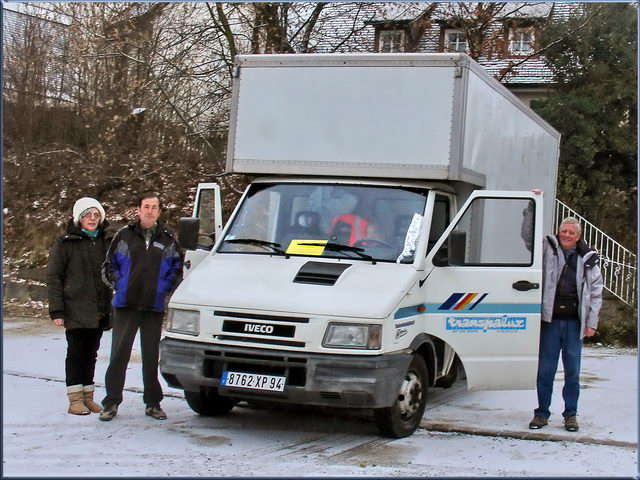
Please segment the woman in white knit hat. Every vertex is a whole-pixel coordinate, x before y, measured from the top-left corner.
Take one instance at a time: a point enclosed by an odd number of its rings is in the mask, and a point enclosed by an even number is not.
[[[57,238],[51,250],[47,267],[47,283],[50,317],[55,325],[66,329],[67,351],[65,366],[67,393],[69,404],[68,413],[79,415],[102,412],[102,407],[93,400],[95,385],[93,379],[98,350],[103,331],[111,328],[110,311],[111,290],[101,281],[101,267],[113,235],[107,228],[104,208],[95,198],[83,197],[76,202],[73,208],[72,217],[67,224],[66,233]]]

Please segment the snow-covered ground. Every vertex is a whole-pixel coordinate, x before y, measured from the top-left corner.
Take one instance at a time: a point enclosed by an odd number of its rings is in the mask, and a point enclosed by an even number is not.
[[[144,415],[141,391],[141,376],[137,343],[128,373],[125,396],[117,417],[111,422],[99,422],[96,414],[83,417],[68,415],[63,372],[66,343],[63,331],[52,328],[47,320],[32,321],[5,319],[3,328],[3,476],[49,476],[80,477],[105,476],[241,476],[323,477],[327,476],[408,477],[526,476],[637,477],[637,351],[585,347],[581,381],[583,386],[580,402],[580,431],[574,434],[565,431],[561,423],[560,371],[549,426],[537,432],[526,428],[535,406],[535,391],[463,392],[462,384],[447,391],[435,391],[420,429],[410,438],[395,440],[379,437],[369,412],[303,408],[267,408],[241,404],[225,417],[205,418],[192,413],[178,390],[165,387],[163,406],[169,418],[160,422]],[[112,334],[104,334],[96,372],[98,401],[104,394],[103,382]]]

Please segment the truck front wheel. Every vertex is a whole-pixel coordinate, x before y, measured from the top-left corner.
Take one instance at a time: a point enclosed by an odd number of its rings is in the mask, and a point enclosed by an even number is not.
[[[414,354],[403,380],[399,393],[394,404],[390,407],[375,409],[374,414],[376,424],[382,435],[394,438],[402,438],[411,435],[419,426],[426,407],[428,384],[428,374],[426,365],[422,355]]]
[[[215,389],[203,389],[198,392],[184,391],[185,398],[188,404],[193,411],[203,416],[218,416],[226,414],[233,409],[237,402],[237,401],[229,397],[220,396]]]

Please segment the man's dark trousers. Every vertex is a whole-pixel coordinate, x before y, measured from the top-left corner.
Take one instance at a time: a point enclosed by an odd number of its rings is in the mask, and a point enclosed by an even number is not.
[[[143,311],[127,308],[115,308],[114,312],[111,355],[110,362],[105,376],[106,396],[102,401],[102,405],[106,408],[112,405],[119,405],[123,400],[123,390],[125,382],[127,366],[129,362],[136,333],[140,329],[140,341],[142,358],[143,378],[144,389],[143,400],[146,405],[158,406],[163,398],[162,388],[158,379],[159,344],[161,336],[163,312],[155,312]]]

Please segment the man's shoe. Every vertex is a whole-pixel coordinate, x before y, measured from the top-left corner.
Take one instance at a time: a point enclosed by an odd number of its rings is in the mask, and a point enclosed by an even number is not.
[[[109,421],[113,419],[116,415],[117,413],[118,407],[119,406],[114,404],[107,407],[101,412],[99,416],[99,420],[104,421]]]
[[[564,421],[565,429],[570,432],[575,432],[579,430],[579,427],[576,416],[569,416],[564,419]]]
[[[165,413],[161,408],[160,406],[147,406],[145,409],[145,414],[154,418],[158,420],[165,420],[168,418],[167,417]]]
[[[529,424],[529,428],[532,429],[540,429],[548,425],[548,420],[546,417],[540,416],[535,416]]]

